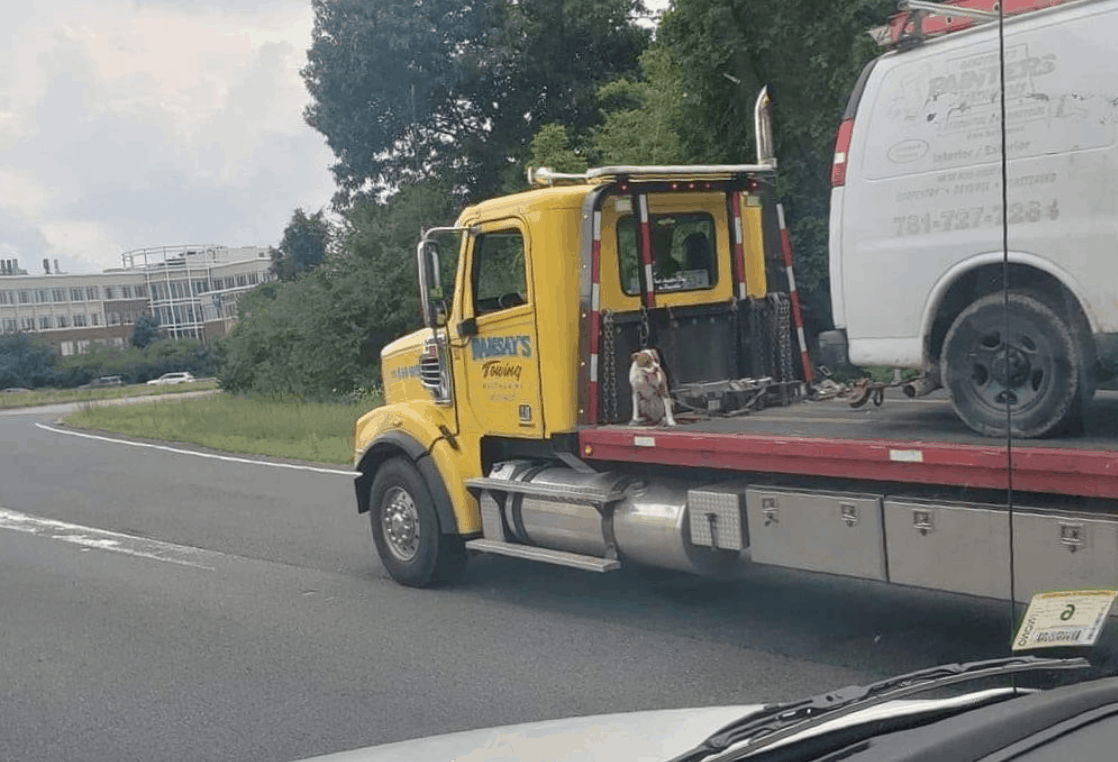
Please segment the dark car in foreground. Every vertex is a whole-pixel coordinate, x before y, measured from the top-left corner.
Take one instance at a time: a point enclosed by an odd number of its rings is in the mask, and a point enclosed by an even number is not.
[[[993,762],[1055,760],[1062,762],[1092,762],[1118,759],[1118,677],[1092,680],[1044,691],[1001,686],[944,698],[916,700],[905,697],[958,683],[1031,671],[1076,669],[1088,666],[1086,660],[1013,657],[928,669],[865,686],[856,686],[796,701],[768,705],[669,710],[593,716],[469,731],[396,743],[314,758],[316,762],[402,762],[528,760],[574,762],[692,762],[742,760],[773,762],[914,762]]]

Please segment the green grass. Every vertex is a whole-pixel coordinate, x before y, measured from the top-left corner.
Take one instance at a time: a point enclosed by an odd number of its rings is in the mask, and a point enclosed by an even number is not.
[[[380,402],[376,398],[354,403],[308,403],[289,399],[236,397],[225,393],[196,399],[167,399],[154,402],[119,406],[93,406],[65,418],[67,424],[146,438],[190,443],[229,452],[273,456],[330,464],[349,464],[352,459],[351,436],[355,420]]]
[[[84,402],[153,395],[170,395],[217,389],[217,382],[212,380],[174,385],[151,386],[140,384],[92,389],[48,389],[19,393],[0,393],[0,409],[20,408],[74,402]]]

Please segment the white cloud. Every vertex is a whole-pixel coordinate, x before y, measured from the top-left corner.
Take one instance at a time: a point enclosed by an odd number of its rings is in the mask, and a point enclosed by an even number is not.
[[[117,266],[125,249],[190,242],[264,246],[277,242],[294,207],[315,209],[328,203],[334,188],[328,170],[332,158],[321,137],[301,120],[308,97],[298,73],[310,42],[313,17],[307,0],[249,1],[215,3],[120,0],[33,0],[0,4],[0,23],[16,44],[0,51],[0,69],[16,74],[0,83],[0,246],[17,251],[25,268],[44,257],[59,258],[65,270],[82,271]]]

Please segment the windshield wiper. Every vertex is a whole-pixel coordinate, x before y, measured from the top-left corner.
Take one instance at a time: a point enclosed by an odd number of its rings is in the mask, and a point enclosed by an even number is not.
[[[737,746],[734,753],[744,756],[815,726],[875,705],[943,686],[995,676],[1029,671],[1079,669],[1089,667],[1089,662],[1083,658],[1064,659],[1020,656],[933,667],[894,677],[864,686],[851,686],[813,697],[768,706],[721,728],[693,749],[674,758],[669,762],[698,762]]]

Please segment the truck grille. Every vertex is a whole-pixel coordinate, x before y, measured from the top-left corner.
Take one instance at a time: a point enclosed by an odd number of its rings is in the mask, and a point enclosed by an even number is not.
[[[432,395],[436,402],[445,404],[450,402],[450,390],[449,377],[445,361],[445,347],[443,341],[435,337],[426,339],[419,365],[419,374],[421,383]]]

